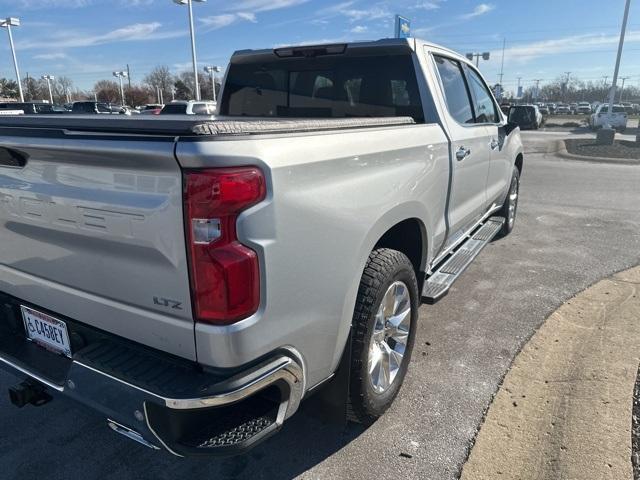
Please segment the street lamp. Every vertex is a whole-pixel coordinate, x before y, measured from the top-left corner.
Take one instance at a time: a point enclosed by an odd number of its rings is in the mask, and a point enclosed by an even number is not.
[[[215,74],[216,72],[220,72],[221,70],[219,66],[205,66],[205,71],[210,74],[211,77],[213,97],[212,97],[214,102],[216,102],[215,78]]]
[[[476,60],[476,67],[480,68],[479,67],[479,59],[481,58],[487,62],[490,58],[490,52],[485,52],[483,53],[467,53],[466,56],[470,61]]]
[[[14,26],[20,26],[20,20],[14,17],[10,17],[0,21],[0,27],[7,28],[9,38],[10,46],[12,53],[14,65],[17,81],[20,99],[24,103],[24,98],[20,75],[15,50],[12,34],[11,27]]]
[[[632,77],[628,77],[622,77],[620,78],[622,82],[620,92],[620,97],[619,101],[621,104],[623,100],[624,90],[626,80],[630,79]]]
[[[113,71],[113,76],[119,79],[120,85],[121,103],[123,107],[125,104],[125,100],[123,84],[123,78],[127,78],[128,76],[127,72],[125,71]]]
[[[53,98],[51,85],[51,81],[55,80],[55,76],[49,75],[43,75],[41,78],[47,82],[49,94],[50,102],[53,106]]]
[[[193,2],[203,3],[207,0],[172,0],[178,5],[188,5],[188,11],[190,31],[191,41],[192,56],[194,76],[195,86],[195,100],[200,100],[201,98],[199,87],[198,73],[196,53],[195,37],[194,33],[193,10]]]

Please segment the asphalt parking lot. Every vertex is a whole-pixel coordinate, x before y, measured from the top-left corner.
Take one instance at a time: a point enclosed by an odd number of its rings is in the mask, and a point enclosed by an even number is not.
[[[252,480],[282,478],[376,478],[457,479],[484,414],[516,354],[550,313],[579,291],[606,276],[640,263],[640,167],[598,164],[563,160],[547,152],[549,143],[561,138],[550,132],[524,132],[526,153],[517,226],[511,237],[493,242],[455,285],[449,295],[435,306],[423,306],[414,356],[405,385],[392,409],[367,431],[354,426],[345,430],[323,422],[308,404],[287,424],[282,432],[244,457],[219,460],[180,460],[163,453],[154,452],[113,434],[101,417],[61,397],[43,408],[14,409],[4,394],[0,396],[0,466],[2,479],[148,479],[198,478],[203,479],[248,478]],[[18,379],[0,372],[0,390],[4,391]]]

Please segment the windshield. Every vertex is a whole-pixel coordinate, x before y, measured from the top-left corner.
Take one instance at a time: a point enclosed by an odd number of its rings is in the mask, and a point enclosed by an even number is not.
[[[239,116],[325,118],[412,116],[416,122],[424,122],[424,116],[411,55],[401,55],[354,57],[340,55],[315,58],[285,59],[268,63],[233,64],[230,68],[221,109],[222,115]]]

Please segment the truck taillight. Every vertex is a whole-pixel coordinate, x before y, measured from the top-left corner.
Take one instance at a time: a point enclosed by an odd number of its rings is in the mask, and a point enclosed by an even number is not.
[[[222,325],[230,324],[254,314],[259,307],[260,293],[259,264],[256,252],[239,242],[236,232],[236,222],[240,213],[264,199],[266,195],[265,178],[257,167],[238,167],[186,171],[184,175],[184,205],[189,256],[192,299],[196,321]]]

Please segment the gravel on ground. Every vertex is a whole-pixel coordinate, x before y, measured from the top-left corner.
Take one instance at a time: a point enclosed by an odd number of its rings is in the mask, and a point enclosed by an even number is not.
[[[613,145],[597,145],[595,139],[566,139],[565,143],[568,153],[581,156],[608,158],[613,158],[636,159],[640,162],[640,143],[623,140],[616,140]]]

